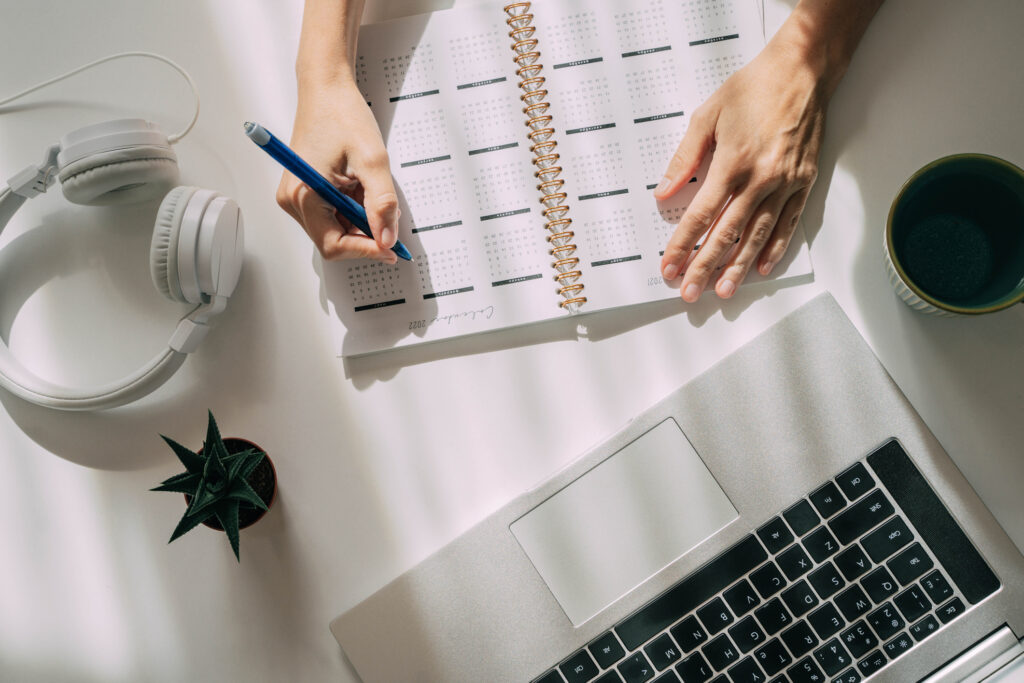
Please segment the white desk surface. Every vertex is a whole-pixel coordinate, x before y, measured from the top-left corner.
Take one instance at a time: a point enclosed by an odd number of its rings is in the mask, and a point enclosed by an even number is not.
[[[208,0],[156,3],[122,0],[5,2],[0,23],[0,93],[5,94],[110,52],[143,49],[167,54],[192,71],[204,99],[198,127],[178,148],[185,182],[221,189],[238,200],[246,215],[247,265],[229,308],[196,354],[162,390],[132,407],[95,414],[59,414],[0,395],[0,678],[12,681],[356,681],[327,627],[331,620],[510,499],[560,468],[657,400],[822,290],[830,290],[1018,545],[1024,549],[1024,306],[978,319],[935,319],[914,313],[891,292],[882,264],[882,229],[891,198],[907,175],[947,152],[986,151],[1024,166],[1019,28],[1024,25],[1024,4],[1018,1],[903,0],[882,7],[831,107],[819,178],[805,216],[817,281],[772,292],[744,289],[728,303],[709,295],[690,307],[674,301],[588,321],[592,340],[559,340],[557,331],[528,329],[345,364],[332,356],[314,247],[272,199],[280,172],[243,137],[240,122],[253,117],[287,138],[295,105],[294,62],[302,4]],[[131,371],[165,342],[181,309],[161,298],[149,283],[147,254],[153,206],[117,211],[71,207],[55,189],[24,207],[0,242],[0,331],[26,365],[53,379],[74,383],[101,382]],[[0,176],[7,177],[34,160],[63,132],[103,119],[142,114],[177,130],[191,106],[180,78],[159,64],[118,62],[46,91],[0,113]],[[166,544],[184,508],[179,498],[147,490],[181,468],[157,434],[200,445],[209,407],[227,434],[249,437],[270,451],[279,473],[280,497],[268,517],[242,534],[240,565],[222,535],[202,528]],[[383,0],[367,9],[367,21],[444,7],[447,0]],[[780,0],[769,8],[769,27],[779,25],[789,6]]]

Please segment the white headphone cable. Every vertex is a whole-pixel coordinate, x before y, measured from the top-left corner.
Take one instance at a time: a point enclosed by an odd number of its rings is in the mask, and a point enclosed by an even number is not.
[[[83,65],[68,72],[40,83],[7,98],[0,100],[0,107],[47,86],[77,74],[83,71],[106,62],[121,58],[132,57],[142,57],[155,59],[165,63],[177,71],[186,79],[192,92],[195,104],[193,116],[185,128],[178,133],[168,136],[168,143],[173,144],[179,141],[191,131],[199,117],[200,101],[198,90],[194,81],[185,69],[169,58],[151,52],[132,51],[113,54]]]

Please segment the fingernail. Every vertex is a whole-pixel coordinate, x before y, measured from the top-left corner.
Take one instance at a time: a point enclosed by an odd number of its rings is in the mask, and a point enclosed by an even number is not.
[[[666,176],[667,177],[663,177],[655,189],[654,192],[659,194],[665,191],[669,186],[672,180]]]
[[[700,289],[696,284],[690,283],[685,287],[683,295],[684,300],[692,303],[696,301],[699,297],[700,293]]]
[[[664,267],[662,272],[664,279],[669,280],[673,280],[679,275],[680,271],[680,266],[675,263],[669,263]]]
[[[721,297],[726,298],[730,297],[735,292],[736,286],[731,280],[724,280],[718,284],[718,292]]]
[[[759,270],[762,275],[769,275],[774,267],[776,263],[768,261],[770,262],[763,263],[760,267]]]
[[[395,242],[394,232],[392,228],[388,227],[384,227],[381,232],[381,241],[384,246],[389,247],[393,246]]]

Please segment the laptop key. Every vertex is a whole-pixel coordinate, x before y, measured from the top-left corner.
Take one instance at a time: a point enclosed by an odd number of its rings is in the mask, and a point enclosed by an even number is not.
[[[825,639],[837,633],[846,624],[837,609],[830,603],[826,603],[825,605],[811,613],[807,619],[819,638]]]
[[[721,598],[716,598],[697,610],[697,616],[710,635],[714,635],[722,630],[734,621],[733,616],[724,603]]]
[[[819,563],[838,552],[840,548],[839,544],[826,527],[820,527],[808,535],[803,541],[804,547],[814,560]]]
[[[768,635],[773,635],[783,628],[792,624],[792,618],[786,610],[779,598],[775,598],[754,612],[758,621]]]
[[[734,586],[730,588],[723,593],[726,602],[738,618],[741,617],[758,605],[761,601],[754,589],[746,579],[744,579]]]
[[[924,551],[919,543],[915,543],[886,563],[888,567],[901,585],[906,586],[933,567],[933,561]]]
[[[704,643],[708,640],[708,635],[700,625],[695,616],[691,615],[669,630],[670,632],[684,652],[690,652]]]
[[[807,657],[788,669],[787,672],[790,678],[793,683],[824,683],[826,679],[824,674],[811,658]]]
[[[798,618],[811,609],[819,604],[817,598],[806,581],[802,580],[785,590],[782,594],[782,599],[789,608],[794,617]]]
[[[832,676],[852,664],[852,659],[840,643],[838,639],[833,638],[822,646],[814,651],[814,656],[817,662],[827,676]]]
[[[792,653],[794,657],[799,657],[811,651],[820,642],[813,633],[807,623],[801,621],[789,629],[783,632],[780,637]]]
[[[787,582],[778,567],[773,563],[768,563],[754,571],[749,578],[763,599],[767,599],[786,586]]]
[[[821,567],[815,570],[809,575],[808,580],[819,596],[823,600],[827,599],[836,592],[846,585],[835,566],[830,561]]]
[[[940,620],[945,624],[959,616],[964,612],[964,605],[960,598],[955,598],[938,608],[936,612]]]
[[[796,536],[802,536],[813,528],[819,524],[819,517],[807,500],[802,500],[783,512],[783,515],[787,522],[793,530]]]
[[[841,633],[840,639],[854,658],[862,657],[866,653],[878,645],[878,641],[862,619]]]
[[[919,642],[923,640],[938,630],[939,626],[938,622],[933,615],[929,615],[917,623],[910,628],[910,632],[914,639]]]
[[[655,672],[654,668],[647,660],[642,652],[637,652],[628,656],[617,668],[625,683],[644,683],[654,677]]]
[[[623,683],[621,676],[614,670],[610,670],[594,681],[594,683]]]
[[[831,683],[860,683],[862,679],[859,673],[853,668],[849,668],[831,680]]]
[[[879,650],[875,650],[866,657],[858,661],[858,670],[864,678],[867,678],[885,666],[887,661],[885,655]]]
[[[886,640],[892,636],[905,626],[905,622],[890,602],[886,602],[881,607],[870,614],[867,618],[868,622],[876,633],[880,640]]]
[[[728,632],[734,642],[744,654],[765,642],[766,637],[763,631],[756,623],[753,616],[748,616],[735,625],[729,628]]]
[[[870,609],[871,603],[859,585],[854,585],[840,593],[835,597],[834,602],[848,621],[852,621],[867,613]]]
[[[792,533],[783,521],[781,517],[775,517],[757,530],[757,534],[767,549],[769,553],[776,554],[792,542],[795,539]]]
[[[557,667],[565,678],[567,683],[586,683],[598,675],[599,671],[597,666],[586,650],[580,650]]]
[[[716,670],[720,671],[725,669],[734,663],[739,659],[739,651],[724,633],[717,637],[713,639],[707,644],[701,650],[708,661]]]
[[[812,569],[813,563],[801,546],[796,545],[784,551],[776,557],[777,563],[790,581],[795,580]]]
[[[764,675],[758,667],[752,657],[746,657],[727,671],[729,679],[732,683],[763,683],[766,679]]]
[[[940,571],[937,569],[921,579],[920,583],[934,603],[938,604],[942,602],[953,595],[953,591],[950,585]]]
[[[625,651],[613,633],[609,631],[593,641],[588,645],[588,649],[600,667],[605,669],[610,667],[625,655]]]
[[[850,543],[891,516],[896,511],[880,490],[876,489],[857,503],[842,512],[828,522],[828,526],[838,540],[844,545]]]
[[[902,518],[894,517],[884,523],[881,527],[869,533],[861,540],[861,544],[873,561],[878,563],[884,560],[905,546],[913,540],[914,536]]]
[[[685,658],[676,667],[676,672],[682,679],[683,683],[703,683],[711,678],[713,674],[713,670],[700,653],[695,653]]]
[[[915,585],[906,590],[902,593],[894,598],[893,602],[908,622],[915,621],[929,611],[931,607],[931,603],[925,595],[924,590]]]
[[[829,482],[810,494],[809,499],[823,519],[827,519],[846,506],[846,501],[834,483]]]
[[[763,646],[755,652],[755,658],[766,673],[771,677],[776,674],[792,663],[792,659],[780,640],[776,638],[769,641]]]
[[[850,501],[854,501],[874,487],[875,483],[874,480],[868,472],[863,463],[858,462],[837,476],[836,481],[842,491]]]
[[[848,581],[852,581],[863,574],[871,568],[872,564],[858,545],[854,545],[840,553],[835,558],[836,565]]]
[[[671,670],[669,670],[656,679],[651,683],[679,683],[680,681],[679,677]]]
[[[880,603],[896,592],[899,588],[892,577],[884,567],[879,567],[863,578],[860,583],[872,600],[876,603]]]
[[[648,658],[658,671],[662,671],[670,666],[682,657],[679,650],[668,634],[663,634],[643,648]]]
[[[552,669],[552,670],[546,673],[532,682],[534,683],[563,683],[563,679],[559,674],[557,670]]]
[[[913,640],[905,633],[901,633],[884,645],[883,649],[891,661],[905,653],[913,646]]]

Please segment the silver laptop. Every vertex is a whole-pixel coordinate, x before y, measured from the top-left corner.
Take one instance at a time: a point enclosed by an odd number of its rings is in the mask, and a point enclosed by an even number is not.
[[[364,682],[689,683],[912,681],[1006,681],[1024,678],[1024,559],[875,358],[833,299],[825,293],[635,419],[629,426],[536,489],[515,499],[446,547],[334,621],[331,630]]]

